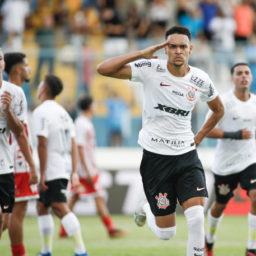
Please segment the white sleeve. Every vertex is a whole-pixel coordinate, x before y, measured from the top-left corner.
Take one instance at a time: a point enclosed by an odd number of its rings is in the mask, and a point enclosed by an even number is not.
[[[215,87],[211,79],[208,76],[208,81],[206,81],[206,85],[200,96],[200,99],[203,101],[208,102],[213,100],[218,96],[218,92]]]
[[[132,74],[131,81],[137,82],[141,82],[145,81],[145,80],[149,75],[150,69],[151,69],[153,64],[152,61],[152,60],[145,59],[141,59],[134,62],[129,63],[130,67],[131,65],[131,70]]]
[[[71,117],[70,119],[71,125],[70,130],[70,134],[71,138],[75,138],[76,133],[75,128],[74,122],[73,121]]]
[[[38,109],[36,109],[33,114],[33,116],[34,132],[36,136],[42,136],[47,138],[48,137],[49,129],[49,122],[46,117],[45,117],[41,111],[38,111]]]
[[[77,120],[75,123],[75,127],[76,141],[77,145],[84,146],[86,146],[86,132],[87,134],[86,128],[80,120]]]
[[[21,121],[22,121],[26,120],[27,116],[27,101],[24,93],[22,89],[18,87],[17,86],[15,93],[16,94],[12,96],[12,99],[11,108],[15,116]]]

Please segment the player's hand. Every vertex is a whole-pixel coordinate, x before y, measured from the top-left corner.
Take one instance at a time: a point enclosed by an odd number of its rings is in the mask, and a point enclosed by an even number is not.
[[[36,172],[35,166],[33,165],[31,165],[30,168],[30,173],[29,184],[37,184],[38,182],[38,176]]]
[[[194,138],[195,145],[197,148],[202,141],[204,137],[202,136],[198,133],[199,134],[196,134]]]
[[[149,47],[145,49],[141,50],[141,54],[142,54],[141,58],[148,59],[157,58],[157,56],[154,56],[154,54],[156,51],[161,49],[168,45],[169,43],[170,42],[166,41],[163,43],[159,44]]]
[[[253,136],[252,135],[251,131],[250,131],[245,128],[243,129],[242,130],[242,139],[249,139]]]
[[[8,112],[10,109],[10,107],[12,100],[11,94],[8,91],[4,91],[2,95],[1,94],[1,98],[0,100],[2,105],[2,109],[6,112]]]
[[[80,184],[79,180],[79,176],[78,176],[77,172],[73,172],[71,176],[71,181],[72,187],[77,188],[78,188]]]
[[[43,177],[41,176],[39,184],[39,190],[45,192],[48,188],[48,187],[45,183],[45,177]]]

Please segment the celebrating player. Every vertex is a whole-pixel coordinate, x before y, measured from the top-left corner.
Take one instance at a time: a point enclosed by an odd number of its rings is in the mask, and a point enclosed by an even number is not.
[[[239,182],[242,188],[246,190],[251,202],[251,208],[248,214],[248,218],[249,236],[247,245],[246,256],[256,256],[256,165],[255,127],[256,121],[256,96],[250,93],[250,86],[252,82],[252,75],[250,67],[247,63],[237,63],[231,69],[232,82],[234,83],[234,89],[224,94],[222,98],[225,111],[224,115],[218,124],[206,137],[218,139],[214,163],[212,170],[214,174],[215,182],[215,188],[216,200],[208,211],[208,230],[206,236],[206,244],[207,256],[213,256],[213,247],[216,236],[216,230],[220,223],[223,216],[223,212],[227,205],[229,200],[233,197],[233,192],[237,187]]]
[[[202,256],[204,252],[204,199],[207,195],[204,172],[200,161],[197,155],[196,148],[207,134],[213,128],[223,115],[223,107],[212,82],[207,74],[201,70],[188,65],[188,60],[192,50],[190,31],[186,27],[174,26],[166,32],[166,42],[145,49],[107,60],[97,67],[98,72],[103,75],[123,79],[129,79],[133,81],[142,82],[144,86],[143,126],[140,132],[138,142],[143,148],[143,156],[140,169],[145,192],[148,202],[135,212],[135,220],[139,225],[143,225],[146,219],[151,230],[161,239],[170,239],[176,234],[175,214],[177,198],[183,207],[188,227],[188,235],[187,256]],[[199,99],[206,102],[213,113],[194,138],[191,128],[191,112]],[[164,47],[168,60],[158,60],[153,54]]]
[[[62,81],[57,77],[53,75],[47,75],[44,80],[39,86],[37,96],[41,103],[34,111],[34,126],[38,141],[38,151],[40,166],[40,183],[39,181],[40,197],[37,206],[39,227],[42,238],[42,243],[41,256],[51,256],[52,248],[52,243],[54,228],[54,222],[52,216],[49,211],[49,206],[61,221],[69,237],[73,237],[75,244],[75,256],[87,256],[81,233],[80,224],[76,216],[69,210],[66,198],[66,192],[68,181],[71,179],[72,186],[77,186],[79,183],[76,167],[77,161],[76,156],[75,131],[72,119],[64,109],[54,100],[56,96],[60,94],[63,88]]]

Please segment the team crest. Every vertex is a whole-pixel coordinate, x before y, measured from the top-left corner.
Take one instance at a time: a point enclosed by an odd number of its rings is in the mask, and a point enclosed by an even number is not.
[[[169,200],[167,198],[167,193],[164,193],[164,195],[161,193],[159,193],[159,196],[155,196],[155,198],[157,201],[157,205],[159,209],[166,209],[170,204]]]
[[[222,185],[218,185],[219,194],[222,195],[227,195],[230,191],[229,185],[228,184],[224,185],[226,184],[220,184]]]
[[[186,95],[186,99],[187,97],[188,101],[194,101],[196,98],[196,93],[194,93],[198,90],[196,88],[189,86],[188,89],[188,93]]]

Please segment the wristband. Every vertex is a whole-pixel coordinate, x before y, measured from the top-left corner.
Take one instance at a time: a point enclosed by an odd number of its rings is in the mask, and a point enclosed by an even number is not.
[[[224,132],[223,134],[223,138],[226,139],[230,139],[241,140],[242,138],[242,130],[239,130],[235,132]]]

